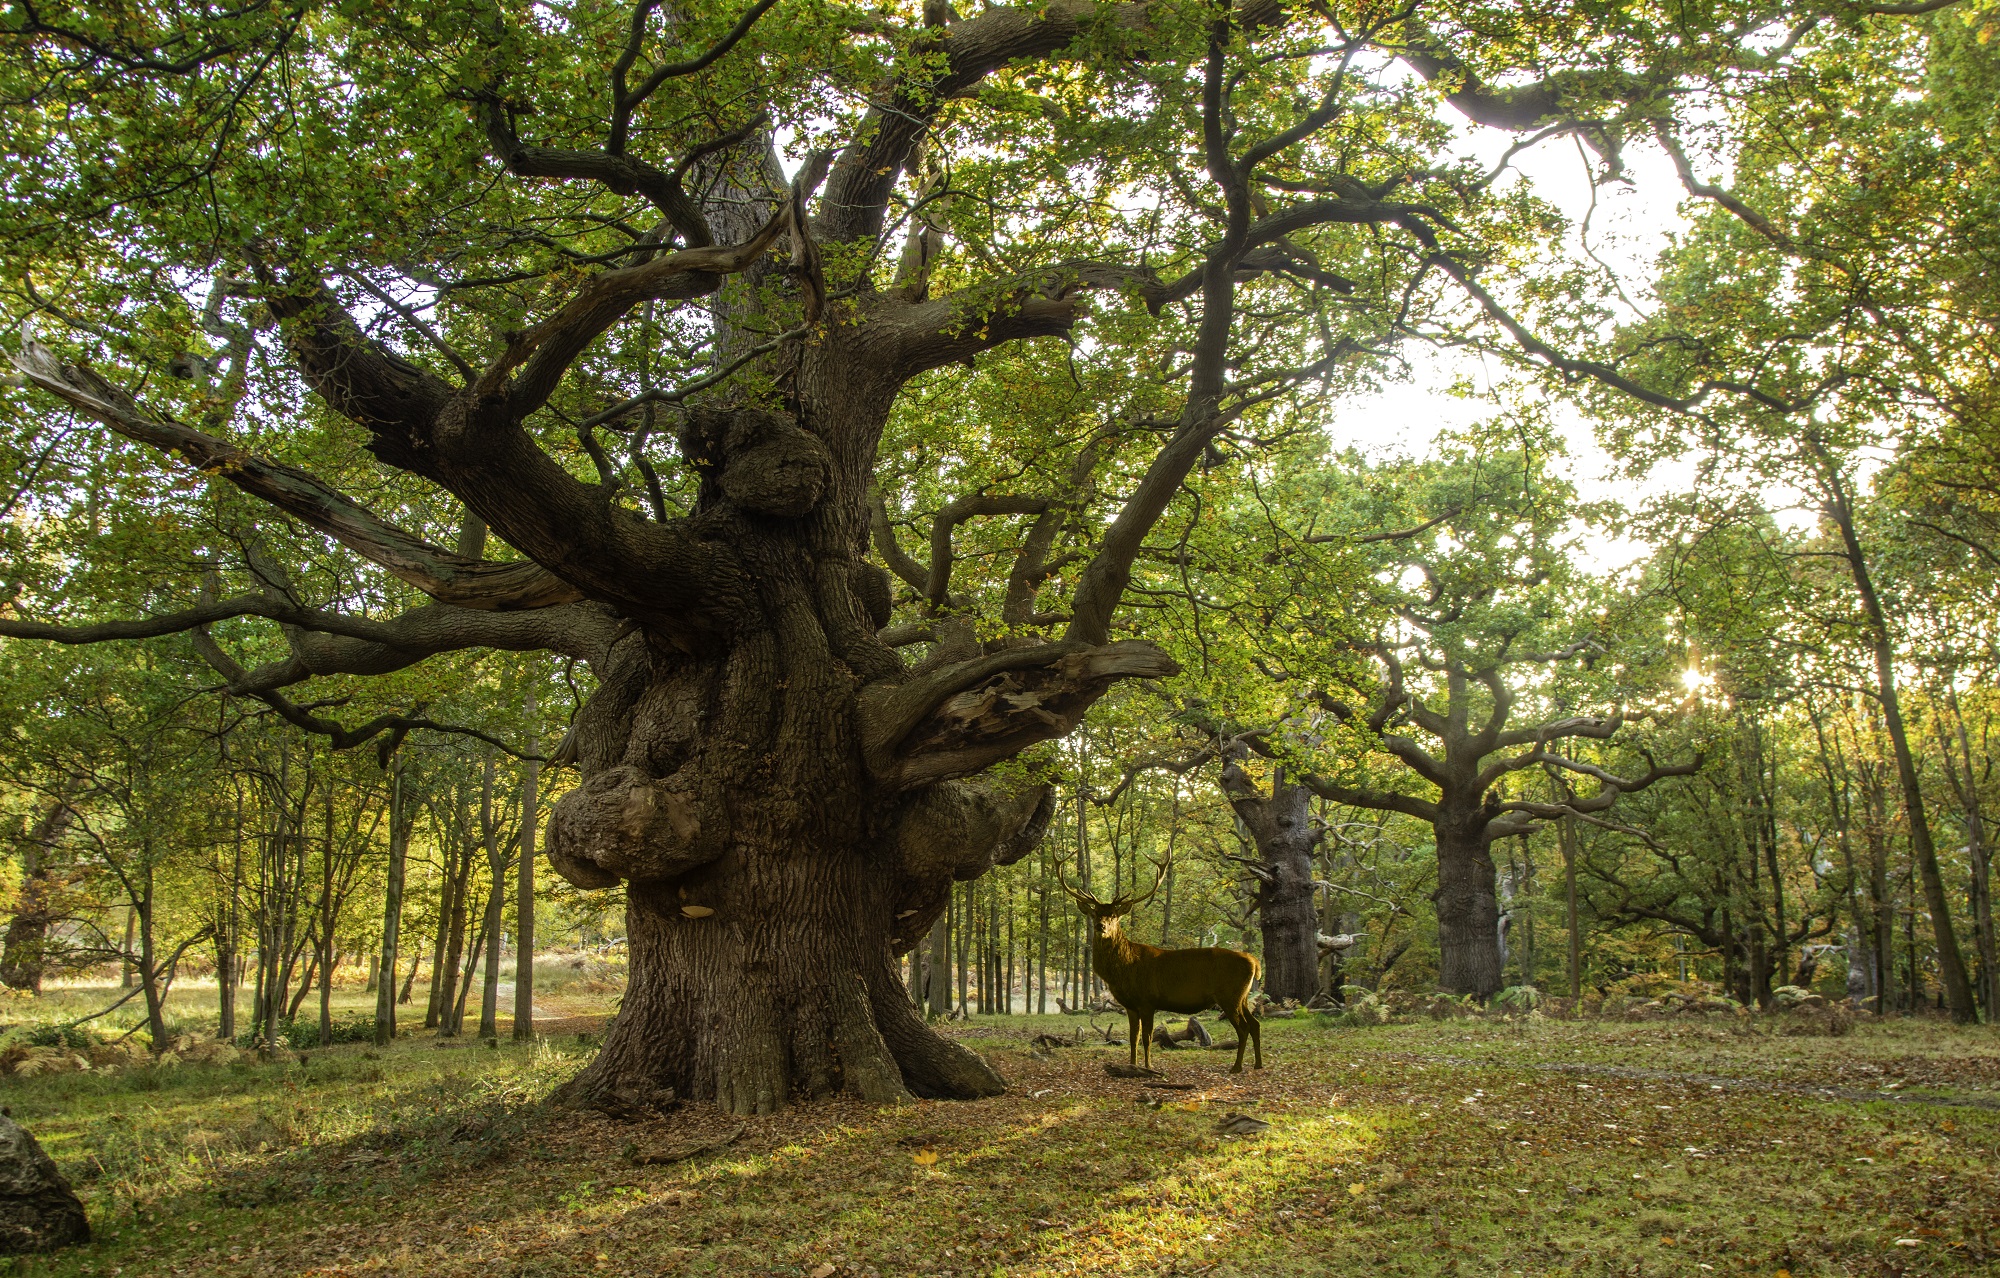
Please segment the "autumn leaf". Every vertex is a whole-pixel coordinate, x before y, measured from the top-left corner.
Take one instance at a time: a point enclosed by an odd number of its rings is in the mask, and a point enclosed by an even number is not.
[[[912,1156],[914,1162],[919,1166],[930,1167],[938,1162],[938,1154],[934,1149],[924,1148],[915,1152]]]

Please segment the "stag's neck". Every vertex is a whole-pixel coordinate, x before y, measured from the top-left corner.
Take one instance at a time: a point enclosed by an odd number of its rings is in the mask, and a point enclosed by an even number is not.
[[[1120,928],[1109,935],[1098,935],[1093,938],[1093,956],[1095,969],[1101,975],[1122,970],[1130,966],[1142,956],[1139,945],[1124,934]]]

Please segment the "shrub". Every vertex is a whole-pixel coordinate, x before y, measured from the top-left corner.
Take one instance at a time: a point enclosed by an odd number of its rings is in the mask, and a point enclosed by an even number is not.
[[[310,1019],[281,1022],[274,1037],[276,1042],[293,1050],[309,1049],[320,1045],[318,1020],[316,1016]],[[373,1016],[337,1018],[331,1024],[331,1038],[333,1043],[372,1041],[374,1034]],[[240,1048],[250,1048],[256,1045],[256,1035],[249,1033],[237,1035],[234,1044]]]
[[[1517,985],[1502,989],[1493,999],[1494,1005],[1502,1010],[1526,1013],[1534,1010],[1540,1005],[1542,998],[1540,991],[1532,985]]]

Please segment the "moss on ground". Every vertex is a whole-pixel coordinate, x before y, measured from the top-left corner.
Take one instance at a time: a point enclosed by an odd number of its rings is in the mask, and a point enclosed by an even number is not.
[[[1602,1023],[1483,1019],[1345,1029],[1308,1017],[1266,1025],[1267,1071],[1230,1077],[1227,1054],[1184,1051],[1155,1057],[1186,1090],[1158,1090],[1104,1075],[1124,1050],[1080,1045],[1037,1055],[1028,1038],[1074,1019],[982,1018],[952,1031],[991,1056],[1014,1085],[992,1101],[876,1107],[840,1101],[746,1122],[732,1144],[681,1163],[639,1166],[633,1158],[729,1135],[738,1122],[696,1107],[637,1124],[544,1109],[538,1100],[587,1058],[589,1042],[569,1033],[527,1047],[409,1037],[380,1052],[353,1044],[309,1053],[307,1061],[4,1080],[4,1100],[78,1182],[100,1236],[89,1248],[0,1264],[21,1275],[312,1274],[1144,1275],[1723,1274],[1991,1274],[2000,1253],[2000,1033],[1921,1022],[1865,1024],[1844,1038],[1789,1038],[1763,1022]],[[1217,1134],[1217,1120],[1236,1111],[1271,1124],[1256,1137]]]

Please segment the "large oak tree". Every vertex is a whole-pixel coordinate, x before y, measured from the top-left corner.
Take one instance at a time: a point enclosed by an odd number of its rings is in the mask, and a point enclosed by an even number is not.
[[[1644,120],[1669,130],[1687,92],[1771,63],[1762,7],[1650,8],[1107,3],[1060,0],[980,11],[764,0],[726,13],[657,4],[293,2],[238,6],[17,6],[6,19],[8,307],[35,323],[15,362],[34,392],[15,419],[22,459],[126,440],[213,478],[217,493],[127,451],[121,491],[181,545],[135,621],[81,618],[40,579],[63,521],[9,530],[10,636],[84,643],[189,630],[229,688],[346,747],[424,725],[415,710],[353,725],[287,691],[314,679],[378,674],[472,647],[551,652],[590,665],[598,683],[558,756],[583,778],[555,807],[547,855],[578,886],[629,885],[632,982],[606,1046],[574,1091],[631,1105],[672,1092],[762,1113],[798,1094],[973,1096],[1003,1086],[990,1067],[924,1028],[893,965],[945,906],[950,885],[1025,854],[1049,807],[1031,769],[994,769],[1072,728],[1112,683],[1174,672],[1119,610],[1147,542],[1198,465],[1224,465],[1341,388],[1347,365],[1410,335],[1464,335],[1472,324],[1550,366],[1645,393],[1609,366],[1564,357],[1530,327],[1573,319],[1555,290],[1517,287],[1559,222],[1504,174],[1453,155],[1455,111],[1527,142],[1577,133],[1615,174],[1621,140]],[[1045,425],[1020,466],[997,467],[929,515],[927,561],[899,546],[900,501],[881,442],[914,390],[968,457],[1009,414]],[[954,573],[962,528],[1018,518],[994,590]],[[1070,369],[1071,385],[1110,388],[1063,415],[995,394]],[[282,652],[231,650],[206,628],[242,616],[279,623]],[[51,513],[77,493],[31,477],[21,493]]]

